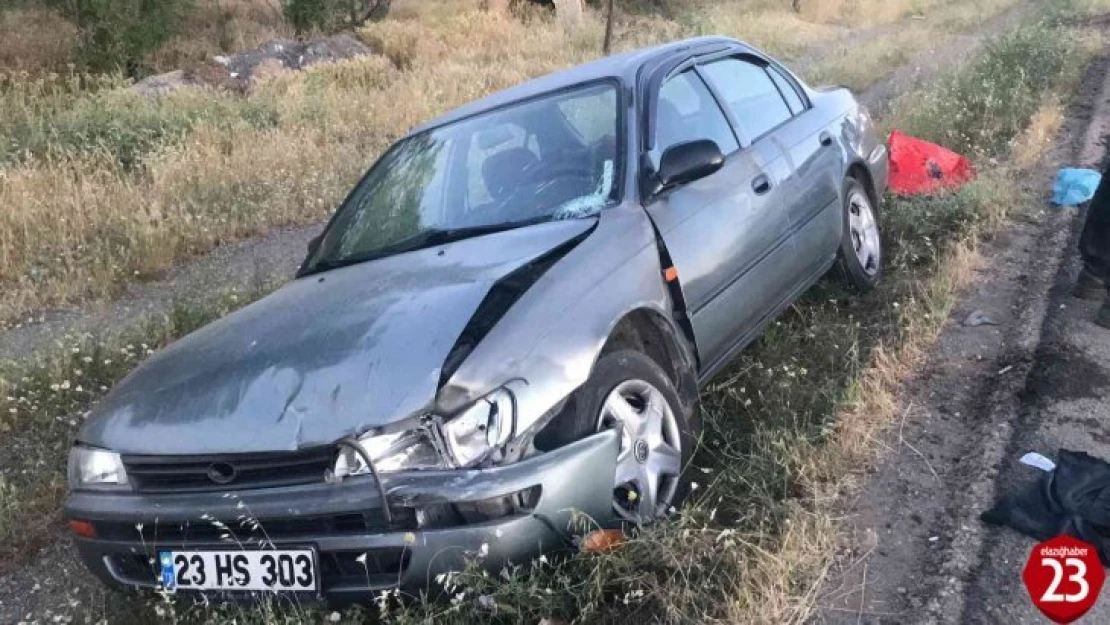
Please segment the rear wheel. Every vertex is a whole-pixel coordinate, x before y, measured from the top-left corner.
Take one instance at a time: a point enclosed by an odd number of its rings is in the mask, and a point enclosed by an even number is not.
[[[850,178],[845,181],[843,220],[843,233],[838,258],[839,272],[844,282],[850,286],[862,291],[869,291],[875,288],[881,279],[883,254],[878,211],[864,186],[857,180]]]
[[[609,429],[620,429],[621,443],[613,479],[613,511],[619,520],[640,524],[660,518],[683,502],[689,487],[681,475],[692,454],[695,442],[693,406],[684,407],[672,382],[660,366],[643,353],[633,350],[620,350],[604,354],[596,364],[589,380],[576,392],[573,425],[568,423],[578,438]]]

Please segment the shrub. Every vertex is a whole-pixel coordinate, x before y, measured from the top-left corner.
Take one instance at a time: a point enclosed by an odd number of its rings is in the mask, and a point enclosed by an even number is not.
[[[82,68],[90,71],[125,70],[133,77],[145,73],[140,61],[146,54],[166,41],[175,31],[180,18],[192,7],[192,0],[46,0],[78,26],[79,36],[74,58]]]
[[[1039,105],[1043,94],[1057,78],[1074,49],[1074,43],[1066,38],[1051,20],[1044,20],[1018,29],[992,40],[984,53],[934,90],[927,99],[914,102],[903,101],[899,105],[912,107],[902,118],[900,126],[904,131],[971,156],[998,156],[1004,153],[1012,141],[1022,130]]]
[[[331,31],[357,27],[369,21],[376,21],[385,17],[389,11],[392,0],[283,0],[283,10],[287,20],[301,33],[314,30]]]

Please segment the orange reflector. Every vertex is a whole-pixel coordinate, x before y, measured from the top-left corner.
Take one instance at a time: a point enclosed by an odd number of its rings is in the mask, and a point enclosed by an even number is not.
[[[666,282],[672,282],[678,279],[678,272],[676,268],[672,266],[665,269],[664,272],[664,277]]]
[[[582,545],[583,551],[590,553],[603,553],[612,551],[624,543],[625,537],[622,531],[614,529],[596,530],[591,532],[585,536]]]
[[[91,522],[82,520],[70,520],[69,524],[72,531],[79,536],[87,538],[96,538],[96,530]]]

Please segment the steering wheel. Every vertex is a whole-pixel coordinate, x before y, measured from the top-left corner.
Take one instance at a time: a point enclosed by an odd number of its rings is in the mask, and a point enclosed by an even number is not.
[[[529,172],[532,178],[524,177],[502,198],[493,206],[488,209],[489,215],[499,221],[517,221],[538,217],[562,203],[585,193],[578,193],[584,189],[592,192],[595,182],[595,175],[587,165],[566,163],[550,168],[539,168]],[[529,214],[521,214],[522,205],[531,208],[533,212]]]

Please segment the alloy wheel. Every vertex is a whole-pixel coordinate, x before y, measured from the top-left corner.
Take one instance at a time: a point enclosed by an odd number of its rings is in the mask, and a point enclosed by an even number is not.
[[[881,240],[877,221],[869,199],[864,192],[858,189],[853,189],[848,198],[849,227],[853,248],[860,265],[864,272],[869,276],[875,275],[881,266]]]
[[[620,383],[610,392],[602,406],[599,418],[599,429],[621,427],[621,447],[618,455],[614,489],[614,512],[624,520],[639,523],[648,522],[664,515],[673,501],[677,490],[682,460],[680,431],[675,414],[663,393],[646,381],[635,379]]]

